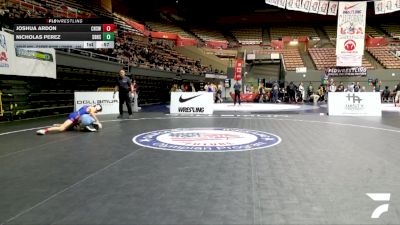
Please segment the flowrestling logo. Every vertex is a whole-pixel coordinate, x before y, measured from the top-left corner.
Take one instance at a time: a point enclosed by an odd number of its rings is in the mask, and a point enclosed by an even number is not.
[[[175,151],[206,152],[217,152],[240,151],[244,151],[267,148],[278,144],[281,142],[281,138],[277,135],[261,131],[232,128],[181,128],[177,129],[171,129],[154,131],[137,135],[131,140],[136,144],[145,147],[156,149]]]

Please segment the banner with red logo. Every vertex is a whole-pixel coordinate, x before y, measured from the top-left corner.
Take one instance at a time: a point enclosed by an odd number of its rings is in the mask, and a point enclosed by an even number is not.
[[[0,74],[12,74],[12,65],[15,64],[11,61],[14,59],[11,55],[12,54],[13,46],[9,46],[11,45],[13,41],[13,37],[12,35],[5,32],[0,32]]]
[[[238,80],[238,81],[242,79],[242,71],[243,63],[243,59],[237,59],[235,65],[234,76],[234,80]]]
[[[366,22],[366,18],[367,2],[339,2],[338,24],[337,29],[337,38],[336,53],[337,55],[344,54],[359,55],[363,55],[364,51],[365,30]]]
[[[362,57],[359,57],[364,54],[365,36],[366,18],[367,2],[339,2],[338,18],[337,35],[336,52],[337,58],[337,66],[360,66],[361,64]]]

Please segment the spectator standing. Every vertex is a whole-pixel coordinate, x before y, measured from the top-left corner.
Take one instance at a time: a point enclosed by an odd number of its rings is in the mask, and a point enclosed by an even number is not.
[[[361,87],[359,83],[360,82],[356,82],[356,84],[354,86],[354,92],[360,92]]]
[[[310,82],[307,89],[307,94],[310,99],[311,97],[314,93],[314,91],[312,83]],[[310,100],[311,102],[311,99]]]
[[[388,102],[390,96],[390,92],[392,91],[390,91],[388,86],[385,86],[385,88],[382,94],[382,98],[383,102]]]
[[[305,97],[305,90],[303,82],[300,83],[298,88],[301,95],[301,97],[302,103],[304,101]]]
[[[134,102],[133,107],[133,112],[138,112],[139,108],[138,105],[138,86],[136,80],[133,80],[132,86],[132,90],[133,104]]]
[[[400,81],[399,83],[396,87],[395,92],[396,92],[395,99],[395,106],[399,105],[398,104],[398,103],[400,96]]]
[[[336,90],[338,92],[344,92],[344,87],[343,82],[340,82]]]
[[[273,85],[272,90],[273,97],[273,101],[274,103],[278,102],[279,92],[279,85],[276,81]]]

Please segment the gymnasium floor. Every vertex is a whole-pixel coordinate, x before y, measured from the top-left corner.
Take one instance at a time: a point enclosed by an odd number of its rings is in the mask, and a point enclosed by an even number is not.
[[[382,118],[328,117],[324,107],[300,109],[286,113],[264,112],[222,111],[211,116],[176,116],[161,112],[150,112],[136,113],[134,119],[117,120],[114,116],[100,116],[104,126],[100,132],[90,133],[73,131],[42,136],[36,136],[37,128],[64,121],[64,116],[6,123],[0,123],[0,224],[66,224],[70,225],[175,224],[400,224],[400,111],[385,111]],[[133,138],[138,135],[153,131],[178,128],[223,128],[227,130],[240,130],[253,132],[266,132],[277,140],[271,145],[252,150],[230,151],[178,151],[155,149],[135,144]],[[390,193],[390,201],[374,201],[365,193]],[[381,204],[389,204],[388,211],[376,218],[371,218],[372,212]]]

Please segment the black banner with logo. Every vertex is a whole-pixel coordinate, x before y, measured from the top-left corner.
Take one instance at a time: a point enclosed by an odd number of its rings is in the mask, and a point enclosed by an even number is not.
[[[334,67],[326,69],[325,74],[326,75],[330,77],[340,77],[359,76],[367,76],[367,68],[363,67]]]

